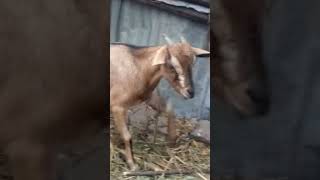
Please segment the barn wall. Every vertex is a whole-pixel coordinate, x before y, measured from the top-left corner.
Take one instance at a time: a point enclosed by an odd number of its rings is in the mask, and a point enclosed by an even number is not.
[[[165,33],[172,39],[176,41],[179,40],[179,34],[182,34],[193,46],[203,48],[207,45],[207,37],[208,25],[189,20],[183,17],[178,16],[156,8],[142,4],[132,0],[111,0],[111,13],[110,42],[123,42],[138,45],[157,45],[165,43],[165,42],[161,34]],[[183,117],[192,118],[209,119],[210,99],[210,65],[208,60],[204,58],[197,58],[204,60],[200,60],[195,64],[193,74],[194,75],[195,97],[190,100],[185,100],[180,96],[176,94],[166,81],[161,81],[159,88],[161,95],[165,98],[170,100],[173,104],[177,115]]]

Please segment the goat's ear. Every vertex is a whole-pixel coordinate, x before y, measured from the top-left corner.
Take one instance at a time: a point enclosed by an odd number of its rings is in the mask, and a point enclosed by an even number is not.
[[[196,55],[197,56],[204,57],[208,57],[210,54],[210,52],[199,48],[192,47],[193,50]]]
[[[158,65],[165,64],[167,59],[168,59],[169,55],[168,49],[167,46],[164,46],[162,47],[158,50],[157,51],[152,61],[152,64],[153,66]]]

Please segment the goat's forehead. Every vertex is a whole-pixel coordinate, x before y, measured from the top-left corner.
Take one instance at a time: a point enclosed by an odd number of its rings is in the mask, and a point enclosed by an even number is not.
[[[174,56],[178,59],[181,64],[187,64],[185,65],[192,63],[194,61],[194,57],[195,55],[190,44],[186,43],[180,43],[170,47],[169,50],[172,56]]]
[[[177,43],[177,44],[170,46],[169,50],[170,49],[173,53],[178,53],[188,55],[193,53],[192,48],[192,46],[190,44],[186,43]]]

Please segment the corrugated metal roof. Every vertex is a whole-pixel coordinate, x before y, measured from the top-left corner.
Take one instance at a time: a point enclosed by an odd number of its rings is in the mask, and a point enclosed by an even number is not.
[[[204,6],[209,7],[210,5],[209,0],[180,0],[183,1],[190,2],[191,3]]]
[[[190,3],[194,1],[195,0],[133,0],[135,1],[142,4],[147,5],[146,8],[149,6],[155,7],[164,11],[166,11],[172,13],[176,15],[182,16],[194,21],[197,21],[203,23],[208,23],[209,19],[209,15],[210,11],[209,6],[201,5],[202,4]]]
[[[210,11],[209,7],[207,7],[196,4],[188,2],[176,0],[156,0],[156,1],[165,3],[167,4],[181,7],[190,8],[199,12],[209,14],[210,12]]]

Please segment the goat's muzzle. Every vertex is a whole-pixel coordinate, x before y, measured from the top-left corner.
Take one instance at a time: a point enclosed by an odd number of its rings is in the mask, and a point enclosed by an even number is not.
[[[182,88],[181,93],[185,99],[192,99],[194,96],[194,92],[192,88],[186,88],[184,89],[183,90]]]

